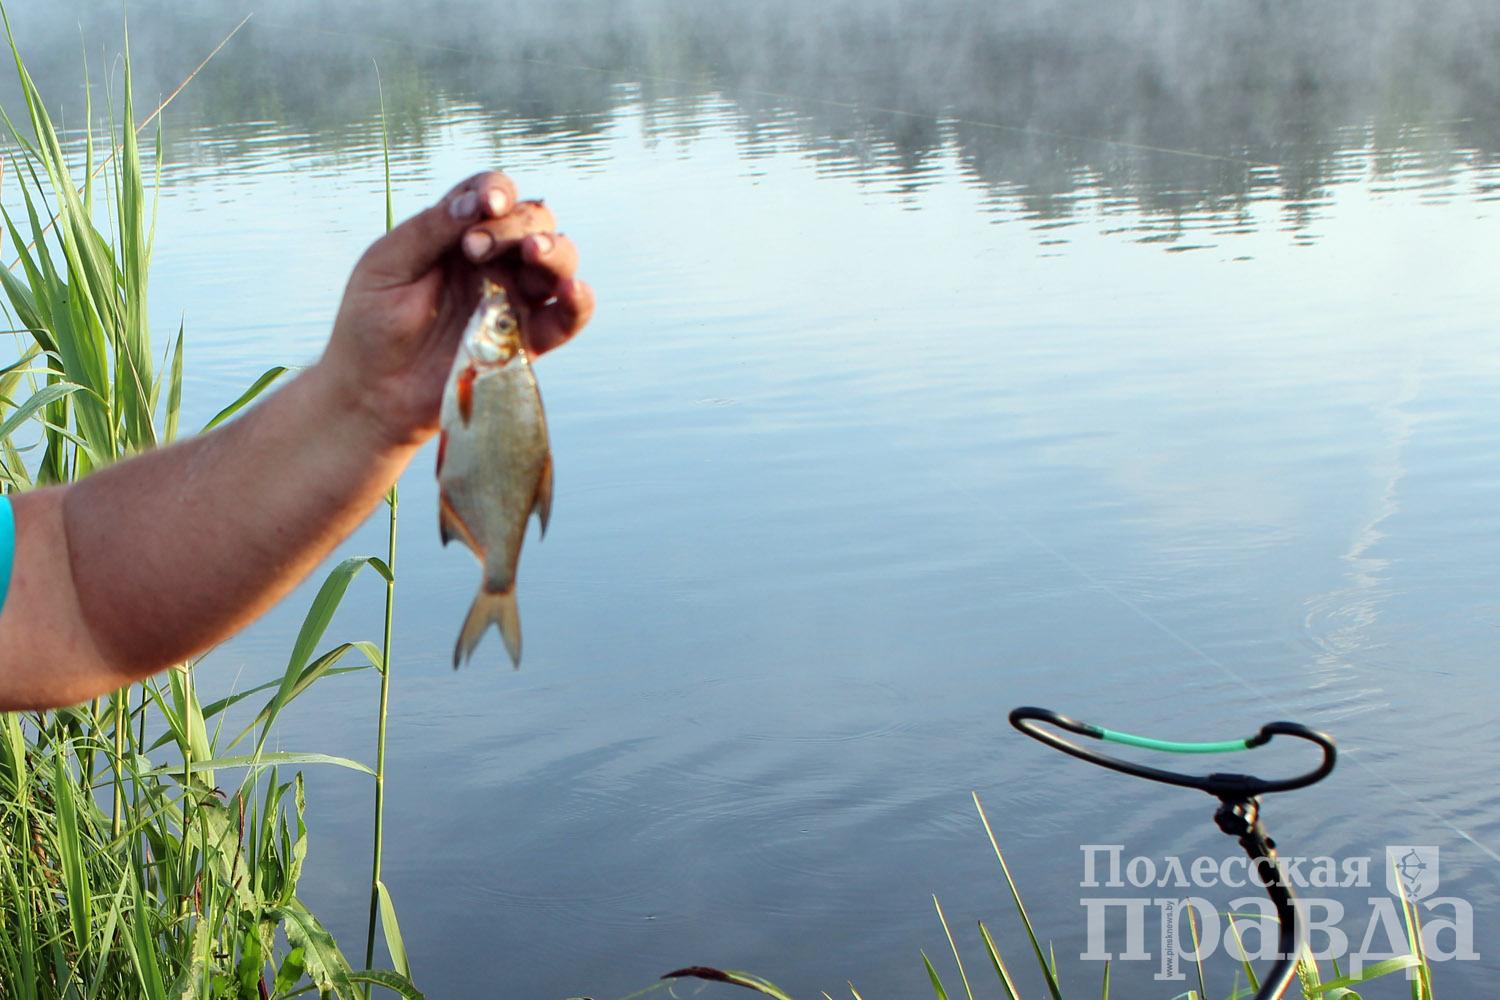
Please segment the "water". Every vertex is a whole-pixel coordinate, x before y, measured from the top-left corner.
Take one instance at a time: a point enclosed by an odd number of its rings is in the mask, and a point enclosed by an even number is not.
[[[462,673],[447,662],[478,575],[467,557],[438,547],[430,449],[402,480],[385,869],[419,981],[430,996],[621,996],[687,963],[755,969],[802,997],[853,979],[866,996],[917,997],[929,990],[917,951],[947,953],[929,896],[938,893],[977,979],[986,978],[974,920],[986,919],[1030,987],[1026,948],[968,794],[979,791],[1037,922],[1074,989],[1094,990],[1083,898],[1167,895],[1082,888],[1084,844],[1122,844],[1124,857],[1231,857],[1207,800],[1098,773],[1025,741],[1003,722],[1011,706],[1038,703],[1133,732],[1216,740],[1284,716],[1330,729],[1346,755],[1327,785],[1270,802],[1267,818],[1289,854],[1372,858],[1373,888],[1336,893],[1357,944],[1382,888],[1385,845],[1439,845],[1443,891],[1472,903],[1481,961],[1443,963],[1438,988],[1467,997],[1493,992],[1500,853],[1494,658],[1500,620],[1500,372],[1491,250],[1500,238],[1495,10],[1476,4],[1286,7],[907,4],[710,6],[666,3],[498,8],[451,0],[405,14],[289,4],[263,10],[168,110],[152,309],[160,335],[184,322],[189,334],[187,425],[201,423],[266,367],[316,356],[352,263],[383,219],[375,60],[390,110],[396,209],[406,215],[470,172],[497,163],[551,205],[579,246],[602,305],[585,337],[540,364],[559,470],[552,533],[522,561],[525,669],[510,672],[493,637]],[[305,894],[356,955],[367,897],[370,785],[356,775],[310,774],[313,841]],[[130,13],[141,100],[170,90],[243,15],[229,4],[196,15],[137,1]],[[372,758],[375,680],[332,679],[284,715],[281,746]],[[11,12],[42,86],[76,110],[79,46],[113,52],[117,15]],[[211,656],[200,683],[227,691],[279,675],[313,585]],[[378,636],[379,587],[357,582],[329,638]],[[1117,996],[1167,996],[1189,984],[1153,982],[1154,961],[1114,964]],[[380,514],[339,552],[384,554]],[[1227,994],[1235,965],[1221,955],[1209,966],[1214,992]],[[1294,768],[1301,759],[1271,749],[1264,766]],[[1224,907],[1235,891],[1194,890]]]

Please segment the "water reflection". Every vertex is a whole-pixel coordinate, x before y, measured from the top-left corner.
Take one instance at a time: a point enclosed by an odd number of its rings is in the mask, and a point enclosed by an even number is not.
[[[1176,251],[1215,246],[1224,238],[1269,225],[1310,242],[1337,186],[1364,179],[1405,189],[1421,184],[1434,199],[1497,195],[1500,125],[1494,114],[1500,54],[1500,8],[1458,0],[1415,8],[1395,0],[1296,7],[1265,3],[1229,7],[1191,2],[1104,5],[1086,2],[994,4],[957,0],[906,0],[808,5],[782,0],[748,6],[674,2],[475,5],[467,0],[432,0],[418,8],[282,1],[264,6],[181,99],[167,134],[170,159],[212,166],[257,157],[260,134],[218,128],[263,121],[277,144],[342,157],[368,156],[375,141],[373,64],[379,64],[394,142],[423,149],[437,123],[452,121],[467,104],[496,133],[496,158],[503,161],[506,134],[548,140],[560,160],[597,165],[598,145],[627,109],[640,106],[649,140],[690,146],[723,106],[748,159],[782,148],[803,152],[832,174],[857,176],[885,194],[910,200],[952,161],[988,194],[993,211],[1049,224],[1043,246],[1067,242],[1064,223],[1090,213],[1129,220],[1116,234]],[[139,91],[167,93],[240,18],[238,6],[226,3],[207,11],[149,2],[134,5]],[[69,93],[78,75],[76,45],[56,44],[68,21],[38,6],[16,16],[47,92]],[[85,40],[114,38],[120,11],[93,4],[76,9]],[[192,140],[199,125],[216,131],[211,149]]]

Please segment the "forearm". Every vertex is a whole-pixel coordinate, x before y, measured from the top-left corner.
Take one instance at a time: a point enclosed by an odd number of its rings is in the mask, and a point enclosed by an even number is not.
[[[99,650],[129,673],[140,676],[207,648],[258,616],[293,587],[364,518],[409,461],[413,448],[387,445],[354,400],[342,396],[326,367],[317,365],[224,429],[101,472],[77,484],[64,499],[64,518],[73,580],[84,617]]]
[[[96,471],[79,483],[15,495],[16,549],[10,592],[0,610],[0,709],[39,708],[77,703],[189,658],[229,636],[287,593],[370,512],[438,422],[441,396],[459,339],[485,279],[504,283],[516,306],[533,357],[568,341],[586,323],[593,309],[592,291],[575,277],[577,252],[541,201],[518,201],[512,181],[490,171],[470,178],[372,244],[352,272],[322,362],[233,422],[209,434]]]
[[[36,616],[59,616],[57,639],[66,644],[18,668],[33,676],[19,676],[12,656],[0,696],[19,691],[39,703],[74,701],[126,684],[202,651],[251,621],[292,588],[365,518],[410,459],[414,447],[391,445],[321,364],[307,371],[235,421],[211,433],[106,468],[61,491],[60,502],[38,503],[19,528],[38,533],[28,541],[50,545],[54,567],[34,567],[36,547],[19,540],[17,574],[65,571],[63,585],[46,602],[27,601]],[[75,608],[78,635],[69,637],[70,601]]]

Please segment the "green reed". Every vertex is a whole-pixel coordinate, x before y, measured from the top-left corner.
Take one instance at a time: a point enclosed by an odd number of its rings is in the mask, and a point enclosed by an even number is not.
[[[376,986],[413,998],[422,996],[401,972],[355,969],[297,893],[308,851],[304,793],[300,766],[327,763],[374,775],[364,764],[326,754],[265,750],[277,716],[315,683],[343,674],[389,667],[392,576],[386,559],[347,558],[331,570],[310,605],[279,679],[206,704],[200,703],[193,661],[91,703],[54,711],[0,714],[0,995],[51,998],[284,997],[312,991],[352,998]],[[19,218],[3,213],[4,233],[19,257],[0,279],[16,345],[16,361],[0,369],[0,487],[7,492],[74,480],[123,457],[168,443],[178,435],[185,350],[181,327],[158,366],[146,313],[155,210],[144,179],[148,168],[159,182],[163,148],[158,125],[150,158],[138,147],[128,45],[124,61],[119,133],[107,129],[110,153],[96,164],[92,105],[86,107],[82,165],[71,163],[4,19],[24,103],[24,116],[0,111],[10,141],[7,166],[22,195]],[[385,646],[349,640],[322,649],[329,623],[354,577],[368,566],[388,585]],[[205,430],[233,417],[286,371],[272,367],[206,424]],[[228,716],[258,694],[267,700],[236,735]],[[252,752],[235,754],[233,748],[254,733]]]
[[[384,832],[384,792],[392,633],[394,612],[395,564],[397,532],[398,488],[394,483],[386,497],[388,510],[387,554],[385,562],[387,569],[381,654],[374,788],[370,906],[367,927],[365,966],[371,966],[374,960],[375,935],[377,924],[383,929],[391,961],[402,975],[410,976],[409,963],[390,893],[382,879]],[[388,131],[383,89],[380,85],[377,67],[377,86],[380,91],[386,232],[394,226]]]
[[[1417,977],[1410,982],[1410,1000],[1433,1000],[1430,967],[1422,951],[1420,930],[1414,908],[1403,896],[1402,903],[1406,915],[1408,954],[1372,964],[1357,974],[1344,975],[1335,959],[1332,963],[1332,979],[1325,979],[1322,967],[1305,946],[1296,966],[1297,982],[1306,1000],[1359,1000],[1360,995],[1351,988],[1390,975],[1416,969]],[[1030,950],[1039,970],[1047,995],[1053,1000],[1064,1000],[1060,969],[1051,947],[1044,951],[980,799],[974,793],[973,801],[1000,868],[1008,893],[1020,919]],[[984,921],[978,923],[985,956],[996,974],[1003,998],[1017,1000],[1023,996]],[[1261,985],[1253,965],[1247,959],[1241,963],[1227,992],[1217,994],[1227,1000],[1246,1000],[1255,996]],[[954,955],[967,1000],[974,1000],[958,947],[936,895],[933,900],[947,943]],[[1201,960],[1195,961],[1197,988],[1175,994],[1172,1000],[1209,1000],[1208,978]],[[948,1000],[948,993],[938,973],[924,951],[922,957],[937,1000]],[[1110,1000],[1110,963],[1103,964],[1101,985],[1090,987],[1087,994]],[[1195,954],[1201,952],[1194,910],[1187,909],[1188,923]],[[1236,924],[1231,920],[1229,926],[1237,934]]]
[[[1103,963],[1102,982],[1082,992],[1064,991],[1060,967],[1051,946],[1044,949],[977,793],[973,794],[974,804],[997,860],[1008,895],[1017,914],[1041,980],[1042,990],[1034,993],[1023,991],[984,920],[977,923],[985,959],[995,975],[997,991],[976,993],[958,945],[936,894],[931,898],[947,944],[953,956],[963,993],[950,993],[935,965],[924,950],[919,953],[936,1000],[961,996],[968,1000],[983,996],[1015,1000],[1032,997],[1064,1000],[1065,996],[1094,996],[1110,1000],[1110,962]],[[1362,1000],[1354,988],[1396,973],[1413,974],[1404,991],[1413,1000],[1434,1000],[1430,965],[1423,951],[1420,921],[1415,907],[1403,896],[1401,900],[1406,927],[1408,954],[1373,963],[1356,974],[1344,974],[1336,960],[1331,963],[1332,978],[1324,978],[1324,970],[1306,947],[1297,963],[1296,982],[1305,1000]],[[793,999],[769,981],[748,973],[696,967],[669,973],[667,978],[690,977],[733,984],[778,1000]],[[1228,991],[1217,994],[1224,1000],[1250,1000],[1262,986],[1249,960],[1243,961]],[[1206,971],[1200,960],[1194,963],[1198,988],[1171,995],[1170,1000],[1210,1000]],[[1188,920],[1195,953],[1201,952],[1194,910],[1187,908]],[[853,1000],[864,1000],[852,982],[848,987]],[[819,996],[834,1000],[826,991]],[[1238,935],[1234,921],[1228,925]]]

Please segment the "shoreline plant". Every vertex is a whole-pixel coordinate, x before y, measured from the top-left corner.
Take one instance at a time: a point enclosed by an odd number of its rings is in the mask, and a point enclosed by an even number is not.
[[[990,966],[1000,986],[997,993],[975,993],[959,947],[937,896],[931,899],[959,975],[963,993],[951,992],[925,949],[919,952],[935,1000],[976,1000],[976,996],[992,996],[1008,1000],[1065,1000],[1072,997],[1096,996],[1111,1000],[1111,965],[1103,962],[1101,983],[1080,992],[1064,988],[1062,972],[1051,944],[1043,948],[978,794],[972,793],[973,803],[999,865],[1008,895],[1018,916],[1042,982],[1042,990],[1033,993],[1022,989],[985,921],[976,923],[983,946],[983,964]],[[1431,966],[1423,951],[1420,922],[1415,907],[1403,896],[1401,902],[1410,953],[1372,964],[1358,973],[1345,973],[1334,959],[1331,979],[1306,946],[1298,959],[1295,982],[1304,1000],[1363,1000],[1355,988],[1397,973],[1407,973],[1406,992],[1411,1000],[1434,1000]],[[1211,993],[1201,958],[1193,962],[1197,988],[1171,995],[1162,994],[1160,1000],[1253,1000],[1261,985],[1255,969],[1248,960],[1242,962],[1227,993]],[[795,999],[770,981],[752,973],[699,966],[669,972],[663,979],[689,978],[726,983],[779,1000]],[[1197,952],[1199,939],[1193,908],[1188,908],[1188,926]],[[852,981],[847,985],[853,1000],[865,1000]],[[1260,914],[1230,914],[1240,919],[1252,919]],[[821,992],[822,1000],[834,1000],[828,992]]]
[[[389,894],[379,896],[386,942],[399,970],[355,969],[298,893],[308,848],[301,766],[333,764],[375,776],[378,797],[383,770],[322,753],[266,749],[278,713],[316,683],[336,675],[372,669],[382,674],[379,760],[383,763],[393,585],[388,556],[346,559],[332,569],[313,599],[279,679],[204,705],[194,682],[196,660],[87,704],[53,711],[0,714],[0,995],[48,998],[271,998],[308,993],[351,998],[383,988],[403,997],[421,997],[409,978]],[[158,365],[148,322],[147,289],[162,157],[160,123],[149,160],[137,142],[128,42],[125,47],[119,131],[107,127],[109,154],[97,164],[88,78],[81,168],[70,161],[0,7],[25,106],[20,126],[4,108],[6,160],[24,206],[19,218],[3,211],[4,233],[18,259],[0,273],[17,359],[0,369],[0,488],[7,492],[72,481],[125,456],[172,442],[179,432],[185,347],[182,327]],[[354,577],[369,567],[386,583],[385,642],[344,641],[322,649],[329,623]],[[230,419],[287,370],[268,370],[203,428]],[[249,725],[235,734],[226,713],[247,698],[270,693]],[[377,841],[373,892],[381,890]],[[253,735],[252,751],[236,753],[235,746]],[[155,175],[150,199],[143,174]]]

